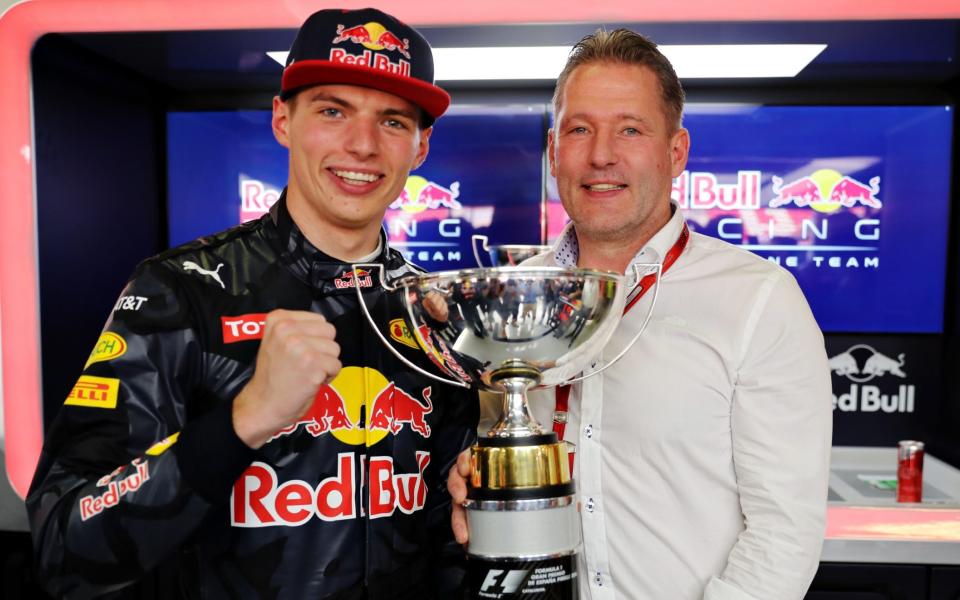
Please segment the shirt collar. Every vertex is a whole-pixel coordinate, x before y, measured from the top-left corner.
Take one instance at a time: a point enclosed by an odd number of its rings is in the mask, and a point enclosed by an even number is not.
[[[630,264],[637,263],[662,263],[664,257],[679,237],[684,223],[684,217],[676,202],[671,202],[672,217],[647,243],[632,259]],[[567,267],[576,267],[579,257],[579,244],[574,225],[571,221],[566,226],[553,246],[554,260],[558,266]],[[630,286],[635,284],[635,274],[633,269],[628,267],[626,274]]]

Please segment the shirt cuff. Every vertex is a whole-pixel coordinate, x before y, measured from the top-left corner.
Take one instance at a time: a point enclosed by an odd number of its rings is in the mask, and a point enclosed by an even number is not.
[[[714,576],[709,582],[704,593],[703,600],[759,600],[753,596]]]

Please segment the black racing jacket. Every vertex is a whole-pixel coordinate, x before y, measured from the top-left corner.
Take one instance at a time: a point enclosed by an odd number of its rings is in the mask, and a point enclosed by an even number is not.
[[[322,598],[350,599],[457,598],[463,550],[452,541],[445,478],[458,453],[474,441],[478,406],[473,392],[423,377],[397,359],[373,332],[358,306],[351,267],[316,250],[293,223],[282,198],[264,218],[168,251],[141,263],[120,296],[83,371],[48,432],[27,501],[39,577],[57,597],[133,596],[129,590],[149,586],[167,591],[140,595],[194,598]],[[231,420],[232,399],[252,376],[265,314],[276,308],[314,311],[335,325],[343,369],[333,381],[322,386],[310,410],[294,425],[280,431],[260,450],[251,450],[236,437]],[[409,334],[399,294],[383,291],[375,271],[358,277],[369,310],[392,346],[423,369],[437,372]],[[388,280],[415,271],[381,236],[383,250],[376,261],[385,267]]]

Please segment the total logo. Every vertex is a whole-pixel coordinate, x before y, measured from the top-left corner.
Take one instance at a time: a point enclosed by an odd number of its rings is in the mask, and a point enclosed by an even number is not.
[[[854,383],[850,384],[849,392],[833,396],[834,409],[844,412],[864,412],[913,413],[915,406],[915,385],[899,384],[896,394],[883,394],[877,385],[863,385],[873,379],[889,375],[900,378],[906,378],[907,374],[902,369],[905,363],[905,356],[902,352],[894,359],[879,352],[870,346],[863,344],[856,344],[845,351],[829,358],[828,364],[832,372],[836,375],[845,377]]]
[[[350,445],[373,446],[389,434],[396,435],[405,427],[425,438],[430,437],[431,429],[425,417],[432,412],[431,387],[424,388],[421,394],[422,402],[395,384],[378,371],[369,367],[349,366],[343,368],[331,382],[320,387],[311,406],[297,422],[277,432],[270,440],[293,434],[301,425],[310,436],[318,437],[328,433],[341,442]]]
[[[809,207],[821,213],[832,213],[843,207],[850,208],[858,204],[872,208],[882,208],[882,203],[877,196],[880,192],[880,176],[872,177],[866,184],[832,169],[820,169],[807,176],[785,183],[780,177],[772,176],[774,198],[769,201],[769,208],[777,208],[792,204],[798,207]]]
[[[421,176],[416,175],[408,177],[400,196],[388,207],[392,209],[400,209],[409,213],[419,213],[429,209],[437,209],[443,207],[453,209],[459,209],[463,207],[457,199],[459,195],[459,182],[453,182],[449,188],[442,186],[436,182],[430,181]]]
[[[352,54],[343,48],[336,47],[331,49],[329,57],[331,61],[345,64],[358,65],[386,71],[401,76],[409,77],[411,69],[408,39],[401,39],[377,22],[369,22],[365,24],[349,27],[342,25],[337,25],[337,35],[332,41],[333,45],[349,41],[367,48],[360,54]],[[390,60],[388,55],[380,52],[385,50],[391,52],[397,51],[408,60],[400,59],[395,63]]]

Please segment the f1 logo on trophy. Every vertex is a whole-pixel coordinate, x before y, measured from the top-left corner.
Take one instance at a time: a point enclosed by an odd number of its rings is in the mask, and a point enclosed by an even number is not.
[[[467,578],[472,599],[575,600],[578,596],[576,555],[581,543],[577,501],[565,444],[554,431],[545,431],[530,413],[526,392],[533,387],[569,384],[606,369],[624,355],[643,332],[656,303],[661,264],[634,264],[634,280],[655,289],[642,329],[620,353],[596,371],[581,375],[603,348],[620,321],[627,301],[627,277],[610,272],[572,268],[520,266],[472,269],[403,276],[388,284],[378,264],[355,264],[353,270],[378,271],[383,289],[401,294],[410,326],[419,346],[447,378],[426,371],[409,362],[393,347],[372,320],[359,286],[356,291],[365,315],[383,343],[402,361],[425,376],[453,385],[476,388],[502,396],[500,420],[471,448],[472,471],[466,509],[469,533]]]

